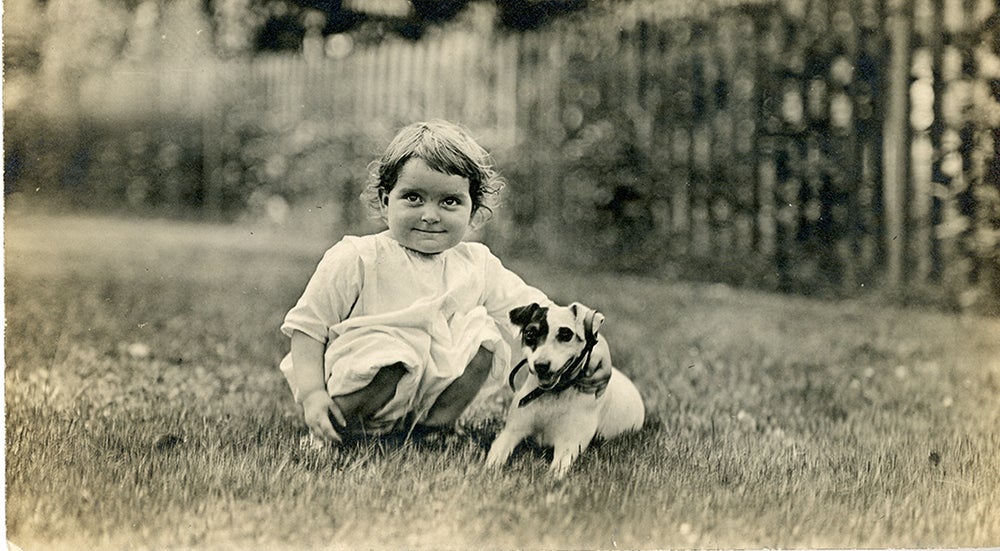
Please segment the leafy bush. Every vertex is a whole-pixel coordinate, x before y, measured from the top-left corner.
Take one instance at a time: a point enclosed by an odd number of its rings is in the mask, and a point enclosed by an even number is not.
[[[178,215],[202,206],[204,201],[202,144],[199,125],[189,121],[116,121],[112,124],[98,121],[71,119],[55,120],[30,112],[18,112],[8,117],[5,143],[8,171],[5,175],[5,195],[19,194],[27,200],[49,204],[63,204],[73,208],[137,212],[165,212]]]
[[[365,180],[368,162],[376,155],[376,145],[368,132],[329,120],[308,119],[292,125],[281,125],[250,110],[233,108],[223,111],[214,129],[211,121],[180,118],[105,122],[90,120],[57,121],[32,112],[19,112],[7,117],[5,195],[22,192],[32,200],[63,204],[76,208],[192,216],[220,216],[227,220],[280,203],[291,206],[320,200],[344,205],[343,214],[355,222],[364,215],[357,199]]]
[[[242,202],[242,206],[255,209],[277,197],[291,205],[318,201],[336,201],[345,218],[355,222],[363,213],[358,200],[367,176],[367,166],[377,153],[377,146],[371,134],[351,124],[342,124],[334,120],[306,119],[294,124],[281,124],[248,114],[234,113],[226,130],[228,138],[223,154],[224,193],[229,200]]]

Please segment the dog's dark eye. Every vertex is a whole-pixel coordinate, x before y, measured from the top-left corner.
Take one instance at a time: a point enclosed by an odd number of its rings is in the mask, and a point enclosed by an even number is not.
[[[561,342],[569,342],[574,338],[574,334],[572,330],[566,327],[563,327],[558,330],[556,335],[556,339]]]
[[[529,327],[523,330],[523,338],[526,343],[531,343],[537,340],[538,336],[537,328]]]

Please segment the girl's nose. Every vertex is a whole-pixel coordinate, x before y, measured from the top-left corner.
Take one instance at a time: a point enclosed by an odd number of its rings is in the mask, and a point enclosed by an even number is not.
[[[429,224],[438,222],[440,219],[440,217],[435,209],[431,208],[425,208],[421,215],[421,220],[425,223]]]

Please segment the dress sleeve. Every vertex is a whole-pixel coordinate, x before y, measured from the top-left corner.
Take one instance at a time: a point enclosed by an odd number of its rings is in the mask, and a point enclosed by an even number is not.
[[[505,267],[499,259],[490,252],[488,248],[482,246],[484,254],[485,278],[485,287],[483,299],[483,303],[490,316],[496,320],[502,321],[504,325],[509,323],[508,312],[514,308],[535,302],[542,305],[546,305],[551,303],[547,296],[540,290],[524,282],[521,277]]]
[[[321,342],[327,342],[329,328],[346,319],[350,314],[359,296],[364,277],[364,269],[361,254],[354,244],[346,240],[342,240],[328,250],[319,263],[297,303],[287,314],[281,327],[281,332],[290,337],[294,331],[298,330]]]

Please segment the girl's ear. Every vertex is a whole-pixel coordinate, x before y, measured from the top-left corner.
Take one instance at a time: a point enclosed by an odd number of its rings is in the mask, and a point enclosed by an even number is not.
[[[472,213],[470,219],[470,229],[476,230],[483,226],[492,216],[492,212],[488,208],[482,207],[477,207]]]
[[[382,188],[379,188],[378,192],[379,196],[379,204],[381,209],[383,210],[388,207],[389,199],[389,193]]]

